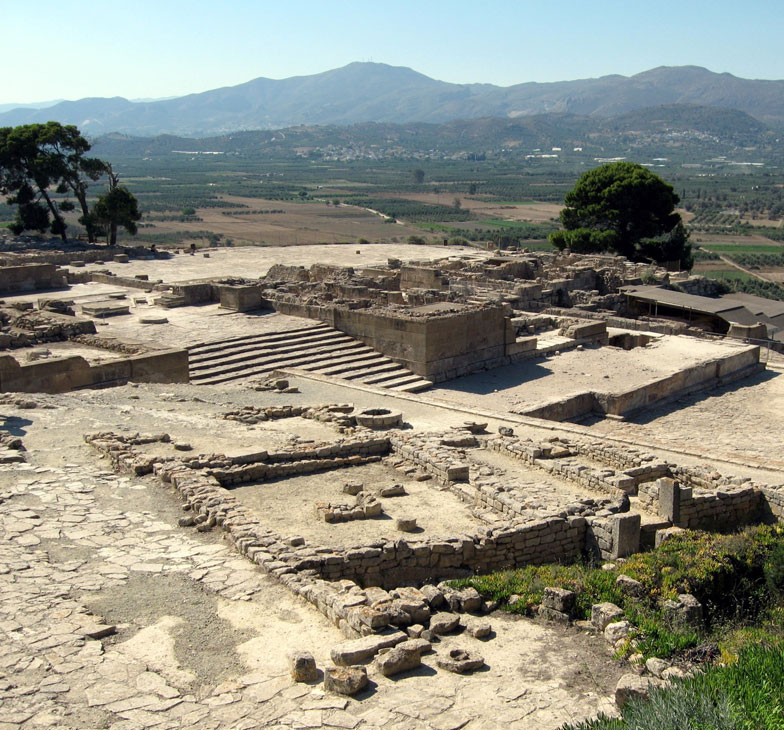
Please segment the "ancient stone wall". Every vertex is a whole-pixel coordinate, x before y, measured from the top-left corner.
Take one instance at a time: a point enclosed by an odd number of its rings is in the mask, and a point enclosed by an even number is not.
[[[15,266],[8,266],[0,267],[0,294],[9,294],[30,291],[63,288],[66,284],[66,277],[65,272],[52,263],[35,263]]]
[[[163,383],[172,382],[188,382],[188,356],[186,350],[162,350],[92,365],[81,356],[48,359],[21,364],[10,355],[0,356],[0,392],[34,392],[59,393],[84,388],[123,384],[130,381]]]

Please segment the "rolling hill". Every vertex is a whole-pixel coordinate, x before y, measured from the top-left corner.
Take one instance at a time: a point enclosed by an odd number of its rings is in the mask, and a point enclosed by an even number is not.
[[[92,137],[111,132],[147,137],[166,134],[194,137],[222,134],[240,130],[276,129],[300,125],[347,125],[370,122],[403,124],[420,123],[439,124],[456,120],[498,117],[512,120],[546,114],[564,114],[604,119],[651,107],[691,105],[740,111],[766,124],[784,128],[784,81],[748,80],[694,66],[661,67],[629,77],[614,75],[599,78],[549,83],[524,83],[504,88],[488,84],[455,84],[434,80],[411,69],[376,63],[352,63],[345,67],[314,75],[277,80],[258,78],[242,84],[171,99],[137,103],[118,97],[65,101],[45,109],[17,108],[0,114],[0,126],[55,120],[77,126]]]

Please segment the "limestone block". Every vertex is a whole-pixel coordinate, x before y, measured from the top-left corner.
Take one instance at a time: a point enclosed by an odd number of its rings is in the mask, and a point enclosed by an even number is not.
[[[631,624],[627,621],[620,621],[607,624],[604,630],[604,635],[606,640],[613,645],[618,641],[627,637],[631,630]]]
[[[633,514],[615,515],[612,520],[612,558],[626,557],[639,551],[640,547],[640,538],[641,516],[637,513]]]
[[[616,605],[610,602],[605,602],[592,605],[591,624],[603,632],[608,624],[621,619],[624,614],[622,609]]]
[[[417,528],[417,522],[416,518],[412,517],[398,517],[396,520],[396,527],[399,531],[408,532],[414,532]]]
[[[306,651],[297,651],[288,656],[291,677],[297,682],[314,682],[318,680],[319,676],[315,660],[312,654]]]
[[[456,630],[460,621],[459,616],[451,613],[442,612],[434,614],[430,619],[429,630],[434,635],[440,635],[449,633]]]
[[[542,605],[556,611],[568,614],[573,610],[575,601],[575,593],[566,589],[555,587],[545,587],[543,592]]]
[[[624,707],[630,699],[635,698],[643,700],[648,700],[650,689],[663,685],[662,680],[650,677],[643,677],[633,673],[627,673],[620,678],[616,687],[615,696],[616,705],[620,708]]]
[[[482,656],[476,653],[460,648],[452,648],[446,656],[439,656],[436,661],[439,667],[455,673],[466,673],[481,668],[484,664],[484,660]]]
[[[663,608],[665,619],[671,626],[678,627],[689,627],[697,629],[701,627],[703,622],[703,608],[699,601],[691,594],[679,594],[677,601],[670,600],[664,601]]]
[[[430,584],[426,584],[419,589],[432,609],[436,609],[444,605],[445,601],[443,592],[435,586]]]
[[[646,661],[645,665],[648,672],[655,677],[661,678],[664,671],[670,667],[669,662],[656,657],[651,657]]]
[[[408,638],[404,632],[397,630],[388,633],[372,635],[349,641],[343,642],[332,649],[331,654],[332,661],[337,665],[346,666],[366,661],[372,658],[383,648],[390,648],[404,641]]]
[[[646,596],[647,592],[642,583],[626,575],[620,575],[616,580],[616,585],[625,595],[640,599]]]
[[[537,615],[544,620],[564,624],[569,624],[571,620],[569,613],[562,612],[544,605],[540,605],[537,610]]]
[[[487,638],[492,632],[492,628],[490,623],[486,621],[475,619],[470,619],[465,622],[465,629],[467,633],[475,638]]]
[[[343,695],[354,695],[366,687],[368,683],[367,671],[364,667],[342,666],[340,667],[330,667],[325,670],[324,675],[324,690]]]

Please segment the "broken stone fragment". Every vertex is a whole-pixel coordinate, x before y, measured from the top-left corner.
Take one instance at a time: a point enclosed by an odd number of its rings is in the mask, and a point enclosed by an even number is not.
[[[396,484],[387,487],[383,487],[378,491],[379,496],[384,498],[398,496],[405,496],[406,492],[402,484]]]
[[[566,589],[555,587],[545,587],[543,593],[541,605],[562,613],[570,614],[574,608],[575,598],[575,593]]]
[[[296,651],[288,656],[290,673],[293,679],[297,682],[314,682],[318,680],[319,676],[315,660],[312,654],[306,651]]]
[[[424,596],[426,600],[432,609],[436,609],[444,605],[445,601],[443,592],[435,586],[429,584],[421,586],[420,591]]]
[[[643,677],[633,673],[627,673],[620,678],[616,687],[615,694],[615,700],[616,704],[619,708],[623,708],[631,698],[638,698],[642,700],[648,700],[650,689],[664,685],[661,680],[651,677]]]
[[[410,517],[400,517],[396,519],[396,529],[400,531],[409,532],[414,532],[417,528],[417,522],[416,518]]]
[[[356,694],[367,686],[368,682],[367,671],[365,667],[345,666],[339,667],[330,667],[325,670],[324,675],[324,687],[326,691],[349,696]]]
[[[702,626],[703,620],[703,608],[699,601],[691,594],[680,594],[677,601],[669,600],[665,601],[662,607],[663,609],[665,620],[671,627],[687,627],[698,629]]]
[[[430,618],[429,631],[434,635],[443,635],[455,631],[459,624],[459,616],[449,613],[441,612],[435,614]]]
[[[603,632],[607,625],[621,619],[624,615],[623,610],[613,603],[607,602],[592,605],[591,619],[591,623],[599,630]]]
[[[377,654],[382,648],[390,648],[404,641],[408,638],[404,632],[397,630],[389,633],[369,635],[358,639],[343,642],[331,650],[331,658],[336,665],[347,666],[367,661]]]
[[[616,585],[625,595],[641,599],[648,593],[642,583],[626,575],[619,575],[616,581]]]
[[[446,656],[440,656],[435,660],[439,667],[455,673],[466,673],[478,669],[484,665],[484,658],[480,655],[474,652],[459,648],[455,648],[450,650]]]
[[[492,628],[489,622],[476,619],[468,619],[465,623],[465,629],[467,633],[475,638],[484,638],[490,635],[492,631]]]
[[[656,677],[661,678],[664,671],[670,667],[670,663],[658,657],[651,657],[645,661],[645,667],[650,674]]]
[[[430,643],[420,639],[414,639],[401,643],[390,649],[382,650],[375,660],[376,668],[385,676],[390,676],[413,669],[421,665],[421,654],[430,649]]]
[[[624,639],[628,636],[631,630],[631,624],[627,621],[611,622],[605,627],[604,632],[605,639],[611,644],[615,644],[619,640]]]
[[[537,610],[537,614],[542,620],[563,624],[568,624],[572,621],[570,615],[566,613],[549,607],[544,605],[540,605]]]

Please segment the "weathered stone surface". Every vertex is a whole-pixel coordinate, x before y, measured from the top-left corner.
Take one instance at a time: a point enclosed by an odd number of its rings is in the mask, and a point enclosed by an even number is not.
[[[298,651],[289,655],[289,668],[292,678],[297,682],[314,682],[318,680],[319,675],[315,660],[312,654],[306,651]]]
[[[484,638],[488,636],[492,633],[492,628],[489,622],[476,619],[470,619],[465,622],[465,628],[467,633],[475,638]]]
[[[574,608],[575,598],[575,593],[566,589],[555,587],[545,587],[543,593],[541,605],[559,612],[570,614]]]
[[[430,619],[429,630],[434,635],[440,635],[449,633],[454,631],[458,628],[460,620],[458,615],[444,612],[433,614]]]
[[[537,615],[543,620],[555,622],[555,623],[568,624],[571,622],[571,618],[569,614],[557,610],[543,605],[540,605],[537,610]]]
[[[664,671],[670,667],[670,663],[658,657],[652,657],[646,660],[645,667],[650,674],[656,677],[661,678]]]
[[[644,598],[647,592],[642,583],[626,575],[620,575],[616,580],[616,584],[621,591],[626,595],[636,598]]]
[[[416,639],[403,642],[388,650],[384,650],[375,658],[375,664],[378,670],[385,676],[390,676],[416,668],[421,665],[421,654],[430,648],[430,643],[423,640]]]
[[[420,591],[424,596],[426,600],[432,609],[437,609],[444,605],[445,601],[443,592],[435,586],[430,584],[421,586]]]
[[[398,517],[396,520],[396,529],[400,531],[407,532],[414,532],[417,528],[417,519],[414,517],[409,516],[405,517]]]
[[[404,641],[409,637],[400,630],[385,634],[371,635],[342,643],[332,649],[331,654],[332,661],[337,665],[346,666],[367,661],[377,654],[382,648],[390,648]]]
[[[615,694],[615,700],[616,704],[619,708],[623,708],[631,698],[638,698],[642,700],[648,700],[649,694],[651,688],[662,686],[662,681],[658,679],[650,677],[645,677],[632,673],[627,673],[620,678],[616,687]]]
[[[703,622],[703,610],[702,606],[696,598],[690,594],[679,594],[677,601],[669,600],[665,601],[662,606],[665,618],[669,625],[673,627],[689,627],[697,629],[701,627]]]
[[[474,652],[459,648],[453,648],[444,656],[440,656],[435,660],[439,667],[455,673],[466,673],[478,669],[484,665],[484,658],[480,655]]]
[[[338,667],[329,667],[324,670],[324,687],[326,691],[349,696],[356,694],[366,687],[368,683],[367,671],[365,667],[345,666]]]
[[[591,619],[591,623],[599,630],[603,632],[607,625],[615,621],[620,620],[623,615],[623,610],[616,605],[610,602],[606,602],[592,605]]]
[[[629,634],[631,630],[631,624],[627,621],[620,621],[607,624],[604,630],[604,634],[605,638],[609,643],[614,645],[618,640],[626,638]]]

